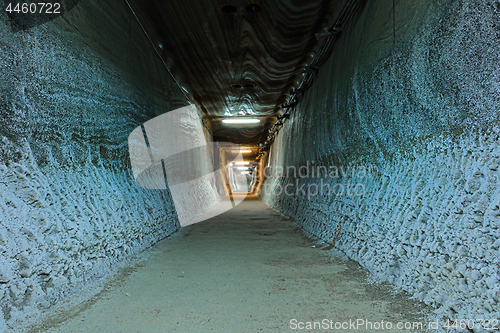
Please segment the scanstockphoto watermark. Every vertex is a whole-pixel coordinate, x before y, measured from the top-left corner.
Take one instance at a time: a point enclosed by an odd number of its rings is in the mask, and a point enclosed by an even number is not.
[[[378,168],[372,165],[364,166],[318,166],[308,162],[306,164],[298,167],[294,166],[267,168],[264,170],[265,178],[280,178],[284,181],[266,182],[263,186],[265,192],[278,196],[282,195],[307,197],[308,200],[315,196],[344,196],[355,197],[364,196],[366,189],[365,180],[378,175]]]
[[[442,327],[448,328],[451,327],[448,322],[443,325],[440,324],[439,320],[425,322],[421,321],[409,322],[394,322],[382,320],[378,321],[373,321],[362,318],[355,319],[350,319],[347,321],[340,321],[328,319],[324,319],[320,321],[300,321],[296,319],[291,319],[289,323],[289,328],[293,330],[324,330],[342,331],[355,330],[365,330],[369,332],[377,331],[381,330],[385,331],[389,331],[393,330],[397,332],[406,331],[421,331],[425,329],[428,330],[438,330]]]
[[[294,179],[296,181],[283,185],[278,182],[271,184],[267,183],[263,184],[265,193],[269,193],[276,196],[283,196],[281,195],[307,197],[308,200],[315,196],[345,196],[356,197],[363,196],[366,191],[366,186],[362,182],[352,183],[348,181],[344,183],[331,184],[322,179],[318,182],[310,181],[307,183],[301,183],[299,179]]]
[[[297,178],[301,179],[312,178],[337,179],[346,178],[364,179],[373,177],[379,175],[379,170],[377,166],[373,165],[345,166],[329,165],[330,166],[322,165],[317,165],[313,162],[307,161],[305,165],[297,166],[281,166],[267,167],[262,170],[266,178]]]

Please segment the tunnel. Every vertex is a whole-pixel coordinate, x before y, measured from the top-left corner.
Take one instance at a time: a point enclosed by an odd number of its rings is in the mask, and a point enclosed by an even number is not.
[[[4,0],[1,9],[0,46],[0,332],[486,332],[500,329],[500,124],[500,2],[496,0],[199,0],[173,1],[147,0],[62,0],[47,2]]]

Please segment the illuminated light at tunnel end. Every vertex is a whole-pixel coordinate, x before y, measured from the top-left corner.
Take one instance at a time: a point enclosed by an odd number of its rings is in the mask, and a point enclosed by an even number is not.
[[[238,118],[232,119],[229,119],[227,118],[222,120],[222,122],[226,124],[248,124],[259,123],[260,121],[260,119],[254,118],[242,118],[236,119]]]

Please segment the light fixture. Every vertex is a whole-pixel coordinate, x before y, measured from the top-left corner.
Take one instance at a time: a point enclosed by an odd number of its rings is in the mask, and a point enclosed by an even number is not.
[[[228,119],[223,119],[222,122],[228,124],[242,124],[259,123],[260,121],[260,119],[256,118],[232,118],[234,119],[226,118]]]
[[[247,167],[237,167],[238,170],[243,170],[247,171],[250,169]]]
[[[249,150],[232,150],[231,153],[250,153],[253,151]]]
[[[238,165],[248,165],[251,163],[249,162],[236,162],[233,164]]]

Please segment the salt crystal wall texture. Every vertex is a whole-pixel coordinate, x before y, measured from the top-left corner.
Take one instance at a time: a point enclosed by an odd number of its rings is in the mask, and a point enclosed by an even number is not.
[[[177,217],[168,193],[161,190],[143,190],[134,183],[128,160],[127,138],[131,131],[142,123],[167,111],[189,104],[173,81],[124,1],[104,1],[82,1],[69,11],[55,20],[23,29],[15,26],[4,13],[0,15],[0,305],[0,331],[22,326],[25,320],[65,297],[80,290],[93,281],[109,272],[116,263],[148,247],[178,229]]]
[[[395,12],[392,1],[367,1],[362,11],[346,26],[328,61],[319,71],[319,76],[296,109],[272,146],[270,167],[278,172],[277,177],[268,177],[261,195],[268,204],[295,220],[308,231],[331,243],[337,238],[336,246],[382,279],[410,292],[417,298],[435,306],[444,314],[452,318],[499,318],[500,280],[500,181],[499,177],[500,43],[500,2],[487,0],[437,1],[408,0],[395,2]],[[294,176],[292,171],[279,173],[279,168],[304,166],[301,175]],[[330,167],[327,175],[317,176],[319,166]],[[323,195],[319,187],[315,196],[315,185],[323,186]],[[309,175],[305,172],[308,163]]]

